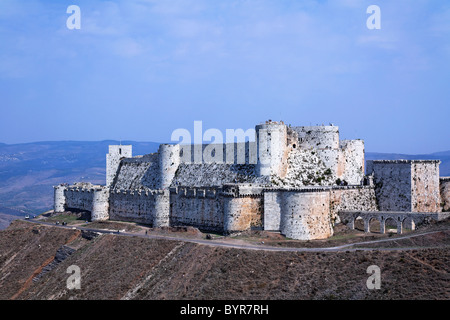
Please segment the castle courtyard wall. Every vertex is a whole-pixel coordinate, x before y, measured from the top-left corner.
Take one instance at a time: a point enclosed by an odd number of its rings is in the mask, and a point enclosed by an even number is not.
[[[377,211],[378,207],[375,192],[375,188],[372,186],[345,186],[341,187],[333,187],[330,191],[330,211],[331,215],[330,217],[333,224],[340,222],[338,212],[343,210],[362,211]]]
[[[168,218],[162,218],[163,221],[168,219],[169,213],[169,202],[170,200],[169,193],[162,190],[142,191],[117,190],[110,193],[110,204],[109,215],[111,220],[127,221],[153,225],[155,225],[159,214]]]
[[[203,230],[214,232],[223,232],[224,219],[223,210],[223,197],[219,194],[222,188],[201,188],[178,187],[170,189],[170,226],[179,226],[184,225],[193,226]]]

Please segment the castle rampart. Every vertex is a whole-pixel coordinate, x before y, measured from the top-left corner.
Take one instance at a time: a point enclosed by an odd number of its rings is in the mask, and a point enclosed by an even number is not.
[[[83,183],[56,186],[54,192],[55,199],[54,206],[56,212],[73,209],[90,211],[92,220],[113,220],[137,222],[157,227],[172,226],[193,226],[206,231],[228,234],[254,229],[278,231],[290,238],[307,240],[328,238],[333,234],[333,226],[341,221],[338,212],[353,210],[369,212],[384,211],[420,212],[438,212],[443,209],[450,210],[449,199],[450,179],[439,179],[439,161],[413,161],[409,160],[381,161],[364,161],[365,146],[363,140],[339,140],[339,130],[338,126],[294,127],[270,120],[255,127],[255,142],[219,144],[175,145],[161,144],[157,153],[131,157],[131,146],[110,146],[107,158],[107,177],[105,187]],[[367,176],[363,175],[366,166]]]
[[[188,225],[200,228],[199,229],[216,232],[224,232],[223,205],[223,198],[221,195],[221,188],[210,187],[206,188],[177,187],[170,189],[170,202],[171,204],[170,225]]]
[[[106,156],[106,186],[110,186],[112,184],[118,168],[120,161],[125,158],[132,158],[132,145],[109,145],[109,152]]]
[[[163,212],[168,208],[164,205],[164,201],[169,202],[169,194],[163,190],[136,190],[118,189],[111,191],[110,197],[110,205],[109,214],[111,220],[128,221],[137,222],[151,225],[158,224],[164,224],[165,218],[163,217],[169,213]],[[162,212],[158,212],[158,210],[164,210]]]

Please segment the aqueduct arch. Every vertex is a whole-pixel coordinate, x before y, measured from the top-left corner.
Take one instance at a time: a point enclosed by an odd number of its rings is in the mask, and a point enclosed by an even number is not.
[[[402,234],[404,229],[415,230],[416,225],[422,222],[426,219],[431,219],[438,221],[446,218],[450,216],[450,213],[422,213],[402,212],[370,211],[338,211],[341,221],[348,225],[351,229],[355,229],[355,221],[359,218],[363,219],[364,223],[364,232],[368,233],[371,232],[370,227],[370,222],[375,219],[380,222],[380,233],[382,234],[386,233],[386,222],[389,222],[397,228],[397,234]]]

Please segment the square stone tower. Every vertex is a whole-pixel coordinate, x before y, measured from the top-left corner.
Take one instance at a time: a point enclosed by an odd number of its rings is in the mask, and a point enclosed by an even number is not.
[[[121,160],[124,158],[132,158],[132,145],[109,145],[109,152],[106,156],[106,186],[108,187],[112,184]]]
[[[367,175],[373,175],[376,195],[380,211],[431,212],[441,212],[440,201],[439,168],[440,160],[373,160],[367,162]]]

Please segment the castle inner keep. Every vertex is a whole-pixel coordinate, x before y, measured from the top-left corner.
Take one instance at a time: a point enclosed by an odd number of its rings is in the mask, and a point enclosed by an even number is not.
[[[199,145],[161,144],[157,152],[132,157],[132,145],[110,145],[106,160],[106,184],[101,186],[81,181],[72,185],[62,184],[54,187],[54,211],[58,213],[70,210],[80,210],[91,211],[91,221],[113,220],[143,223],[153,227],[176,226],[193,226],[203,231],[229,234],[250,230],[262,230],[277,231],[289,238],[302,240],[323,239],[333,236],[333,226],[341,221],[339,212],[375,212],[382,211],[426,213],[436,213],[449,210],[449,179],[439,177],[439,160],[389,160],[367,161],[366,169],[364,142],[360,140],[340,140],[338,126],[291,126],[280,122],[268,121],[255,126],[255,141],[239,143]]]

